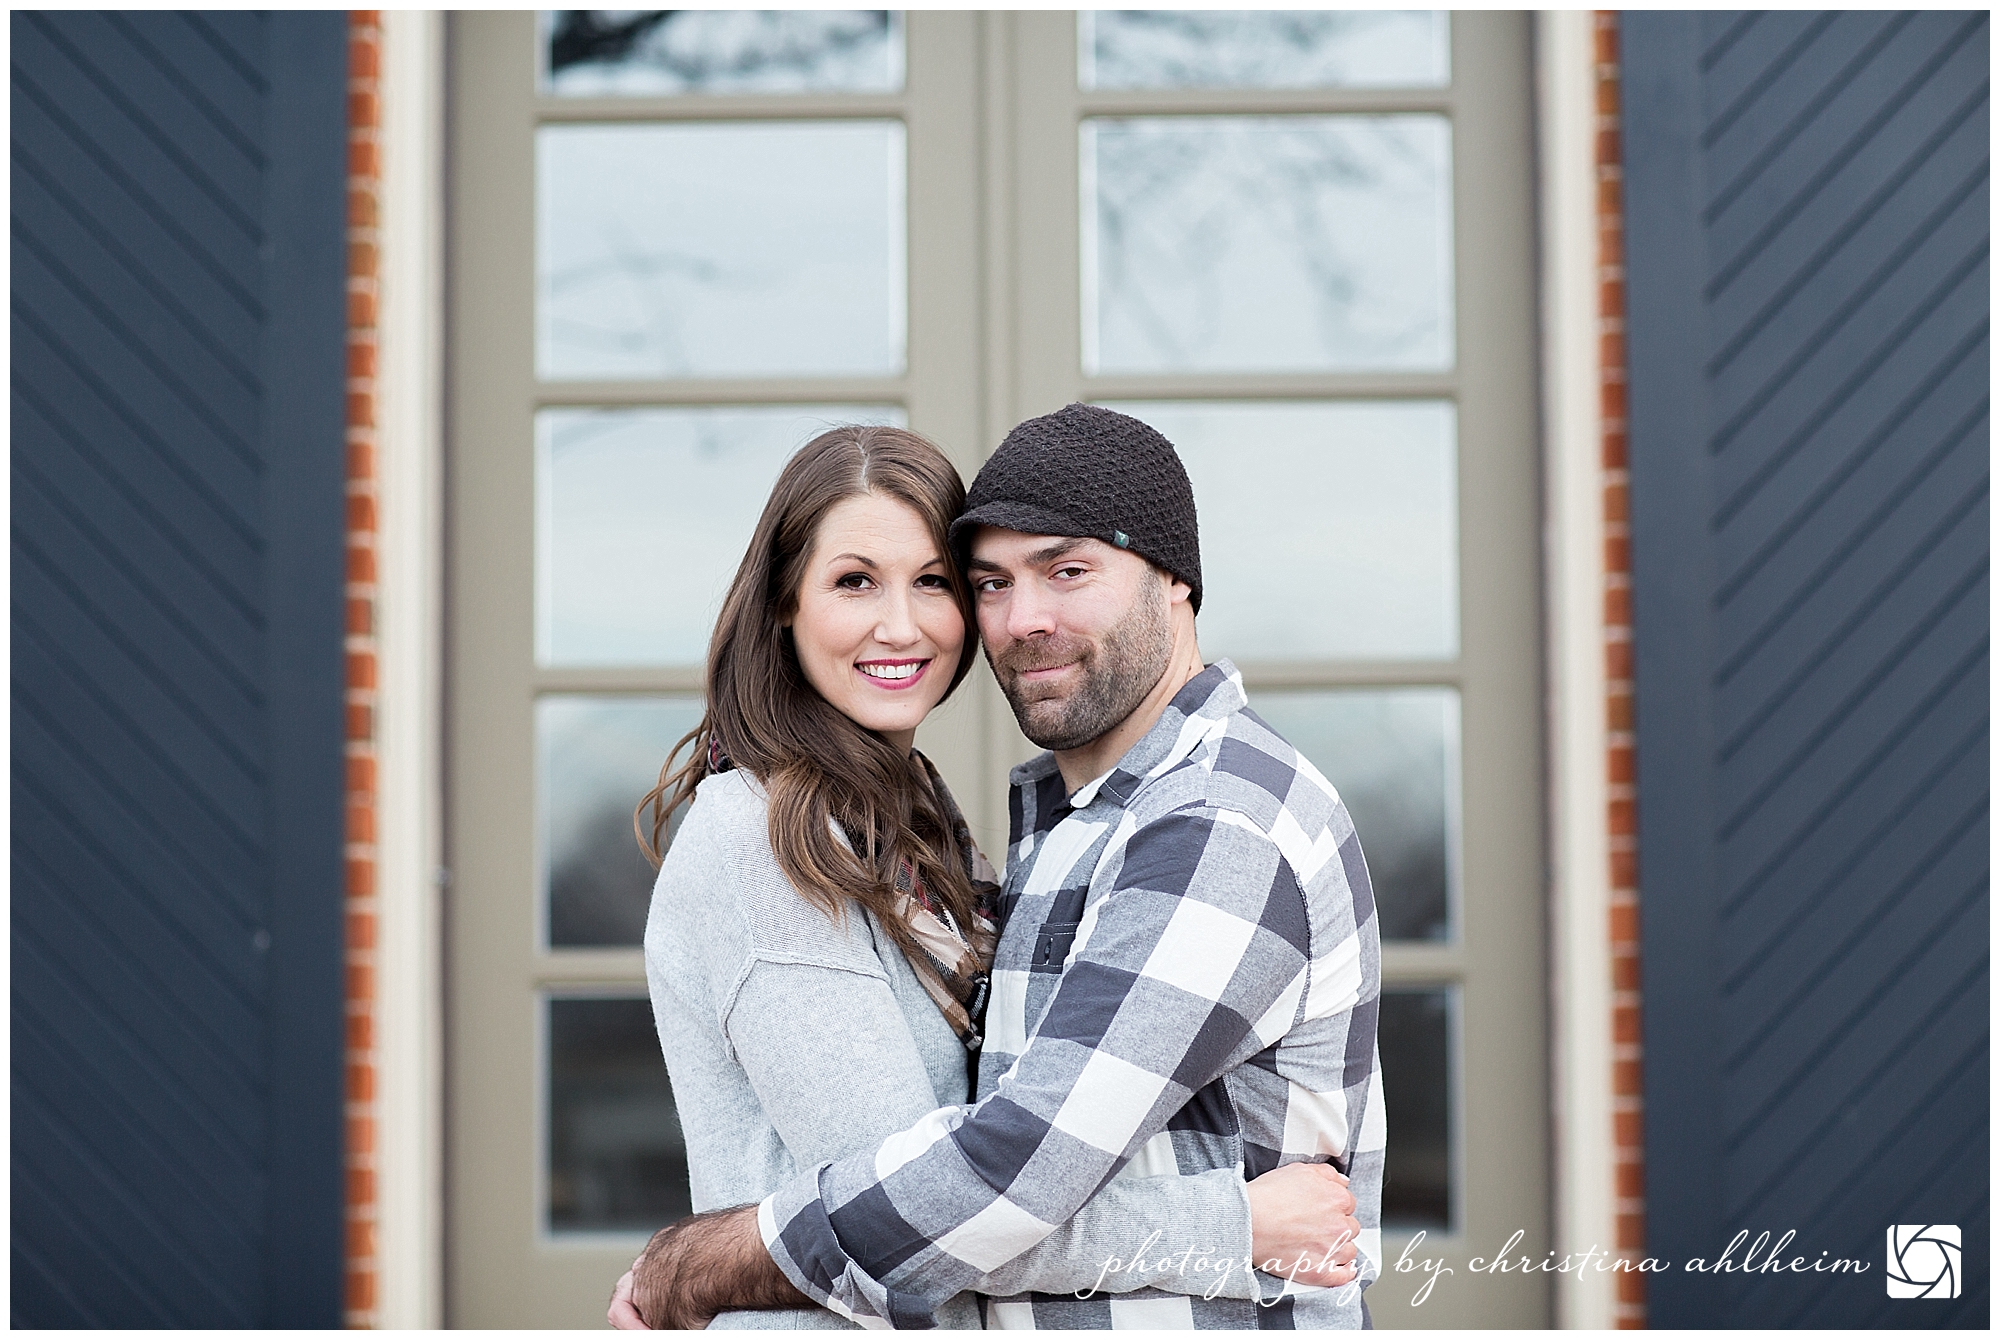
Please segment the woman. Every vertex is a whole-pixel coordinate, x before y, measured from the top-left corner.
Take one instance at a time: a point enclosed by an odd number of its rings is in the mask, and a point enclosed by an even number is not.
[[[645,939],[650,990],[688,1150],[695,1210],[755,1203],[812,1165],[872,1147],[939,1107],[969,1103],[993,928],[984,910],[995,883],[942,779],[912,745],[917,725],[968,673],[975,643],[970,590],[947,556],[946,527],[964,506],[959,475],[935,445],[901,428],[842,426],[807,443],[781,472],[726,599],[709,649],[707,716],[676,748],[636,816],[642,845],[660,867]],[[1199,1177],[1117,1178],[1077,1216],[991,1282],[993,1292],[1082,1290],[1098,1286],[1106,1256],[1135,1249],[1151,1233],[1240,1263],[1250,1245],[1249,1202],[1240,1176],[1228,1170]],[[1218,1276],[1176,1270],[1165,1259],[1119,1275],[1106,1287],[1210,1291]],[[849,1327],[825,1309],[722,1313],[715,1327]],[[1275,1175],[1258,1189],[1260,1254],[1267,1248],[1264,1220],[1303,1220],[1307,1200]],[[977,1299],[961,1294],[938,1312],[942,1326],[979,1327]],[[660,844],[670,815],[692,802],[663,859]],[[1239,1265],[1221,1288],[1247,1298],[1252,1286]]]

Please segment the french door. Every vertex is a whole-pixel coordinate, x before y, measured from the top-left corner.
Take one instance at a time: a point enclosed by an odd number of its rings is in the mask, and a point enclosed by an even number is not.
[[[630,838],[630,808],[698,711],[706,628],[783,457],[828,422],[905,422],[945,446],[967,476],[1016,421],[1080,398],[1151,420],[1182,450],[1201,509],[1206,589],[1201,646],[1242,666],[1254,706],[1332,778],[1354,812],[1377,884],[1385,937],[1382,1041],[1391,1127],[1387,1256],[1421,1230],[1427,1256],[1546,1248],[1548,1217],[1529,64],[1526,19],[1503,14],[676,12],[454,14],[451,29],[449,1205],[452,1325],[587,1327],[648,1231],[687,1209],[683,1154],[646,1006],[639,942],[650,876]],[[1005,847],[1005,767],[1032,752],[982,669],[921,732],[991,852]],[[1461,1269],[1413,1309],[1420,1274],[1388,1272],[1370,1294],[1379,1325],[1546,1324],[1547,1287],[1519,1277],[1471,1280]]]

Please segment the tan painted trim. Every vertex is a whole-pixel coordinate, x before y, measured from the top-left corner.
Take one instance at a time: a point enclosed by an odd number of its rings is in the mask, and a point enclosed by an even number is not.
[[[1587,12],[1539,13],[1536,33],[1541,213],[1544,438],[1550,740],[1552,1020],[1555,1246],[1559,1254],[1611,1249],[1615,1240],[1612,1128],[1610,909],[1607,827],[1605,683],[1602,607],[1604,542],[1598,377],[1596,172],[1594,162],[1593,16]],[[1573,1273],[1558,1277],[1556,1324],[1596,1330],[1613,1326],[1615,1302],[1609,1274]]]
[[[1371,1305],[1380,1326],[1448,1327],[1546,1326],[1553,1287],[1543,1279],[1468,1274],[1471,1258],[1491,1256],[1518,1230],[1517,1251],[1540,1254],[1550,1242],[1547,1046],[1547,931],[1540,909],[1546,885],[1543,730],[1537,709],[1544,690],[1539,529],[1535,243],[1532,22],[1519,12],[1463,11],[1451,15],[1458,399],[1462,744],[1460,938],[1465,960],[1452,1036],[1459,1076],[1456,1240],[1431,1233],[1422,1249],[1459,1258],[1460,1275],[1439,1285],[1434,1297],[1390,1320],[1393,1299],[1410,1297],[1412,1274],[1386,1274]],[[1395,1262],[1399,1247],[1385,1233],[1385,1255]]]
[[[438,908],[442,803],[440,658],[441,596],[441,419],[443,22],[433,11],[383,12],[380,365],[378,403],[380,447],[379,592],[378,827],[378,1326],[400,1329],[433,1328],[442,1323],[442,954]]]
[[[609,1250],[579,1262],[576,1252],[543,1252],[538,1228],[540,1003],[537,993],[533,699],[533,396],[535,16],[521,11],[456,11],[447,18],[448,343],[445,391],[447,399],[447,843],[453,875],[445,906],[448,1047],[446,1324],[460,1327],[577,1325],[592,1318],[579,1304],[630,1261]]]
[[[981,15],[969,12],[914,11],[905,18],[908,180],[912,185],[907,205],[909,361],[904,390],[910,426],[937,442],[968,481],[986,452],[980,438],[982,333],[981,190],[984,167],[980,146],[979,53]],[[998,692],[978,666],[919,731],[919,741],[970,815],[1004,814],[1006,800],[979,729],[983,702]]]
[[[712,120],[893,119],[905,115],[906,97],[899,94],[872,95],[847,93],[824,95],[788,93],[772,95],[704,94],[697,97],[579,97],[539,96],[533,105],[538,123],[583,122],[590,123],[633,122],[647,124]]]
[[[1088,116],[1182,115],[1387,114],[1454,111],[1453,86],[1430,89],[1215,89],[1097,90],[1075,93],[1079,113]]]

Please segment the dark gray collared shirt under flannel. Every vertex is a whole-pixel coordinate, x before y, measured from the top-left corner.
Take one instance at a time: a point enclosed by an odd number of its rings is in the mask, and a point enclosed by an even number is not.
[[[927,1327],[934,1304],[970,1288],[1070,1218],[1108,1178],[1238,1168],[1247,1180],[1289,1161],[1330,1160],[1349,1174],[1362,1228],[1362,1286],[1380,1272],[1379,1210],[1386,1128],[1375,1036],[1380,987],[1379,938],[1370,885],[1351,819],[1328,781],[1248,709],[1239,674],[1221,660],[1187,683],[1149,733],[1110,772],[1067,797],[1053,756],[1046,753],[1013,771],[1011,838],[977,1106],[941,1109],[872,1152],[818,1167],[763,1202],[759,1223],[775,1261],[808,1296],[866,1326]],[[1263,1302],[1142,1291],[994,1299],[986,1308],[989,1328],[1366,1326],[1360,1288],[1307,1289],[1265,1276]],[[1159,1243],[1154,1252],[1218,1245]]]

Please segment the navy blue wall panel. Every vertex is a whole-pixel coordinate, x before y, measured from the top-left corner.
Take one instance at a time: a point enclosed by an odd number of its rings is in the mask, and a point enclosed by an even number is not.
[[[1648,1252],[1673,1268],[1648,1280],[1654,1326],[1985,1326],[1988,1315],[1988,19],[1983,13],[1628,13],[1623,34],[1633,584],[1637,678]],[[1966,1269],[1958,1299],[1892,1299],[1884,1286],[1886,1228],[1907,1223],[1959,1225]],[[1861,1259],[1866,1275],[1693,1273],[1683,1263],[1715,1259],[1738,1230],[1797,1234],[1788,1255]]]
[[[343,403],[346,28],[344,14],[15,13],[12,17],[12,1323],[17,1326],[335,1326],[341,1323]]]

